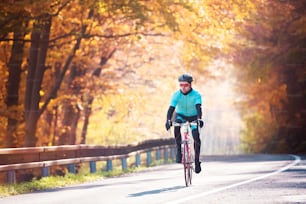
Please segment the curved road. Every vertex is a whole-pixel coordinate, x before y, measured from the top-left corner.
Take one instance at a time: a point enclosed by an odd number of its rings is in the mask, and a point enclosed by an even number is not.
[[[90,183],[45,191],[2,198],[0,198],[0,204],[65,204],[69,203],[78,204],[95,204],[99,203],[126,204],[135,204],[139,203],[154,204],[168,204],[187,203],[191,204],[202,203],[269,203],[306,203],[306,156],[286,155],[238,155],[234,156],[207,156],[203,158],[202,171],[200,174],[194,174],[193,181],[192,187],[184,187],[183,170],[181,164],[174,164],[152,167],[140,172],[128,174],[120,177],[103,179]]]

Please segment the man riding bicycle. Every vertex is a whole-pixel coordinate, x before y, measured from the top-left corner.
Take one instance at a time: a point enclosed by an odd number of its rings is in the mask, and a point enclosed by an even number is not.
[[[192,83],[193,79],[192,75],[184,74],[178,78],[180,89],[173,94],[167,114],[167,120],[165,126],[168,131],[172,125],[172,121],[171,121],[174,111],[176,111],[175,117],[174,119],[176,123],[182,123],[186,121],[191,122],[197,120],[200,127],[203,127],[202,115],[202,111],[201,107],[202,103],[202,97],[200,93],[192,88]],[[201,163],[199,160],[201,143],[199,131],[199,127],[192,127],[192,135],[194,140],[195,158],[195,172],[200,174],[201,168]],[[174,126],[174,134],[176,142],[177,149],[176,162],[181,163],[182,161],[181,142],[182,141],[181,136],[180,126]]]

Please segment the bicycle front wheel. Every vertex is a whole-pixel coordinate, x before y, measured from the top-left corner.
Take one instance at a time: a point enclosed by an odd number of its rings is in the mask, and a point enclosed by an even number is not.
[[[184,144],[183,153],[183,158],[184,172],[185,184],[188,188],[189,184],[190,186],[192,182],[192,164],[190,154],[190,149],[187,143]]]

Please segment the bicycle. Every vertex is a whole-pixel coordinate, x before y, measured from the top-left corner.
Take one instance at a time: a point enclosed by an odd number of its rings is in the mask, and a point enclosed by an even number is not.
[[[178,123],[174,122],[172,126],[180,126],[181,128],[182,143],[181,141],[182,149],[182,162],[184,170],[184,175],[186,188],[192,184],[192,174],[194,170],[194,165],[193,167],[194,161],[194,141],[192,136],[191,127],[192,126],[196,126],[198,125],[197,121],[193,121],[191,122],[187,121],[183,123]]]

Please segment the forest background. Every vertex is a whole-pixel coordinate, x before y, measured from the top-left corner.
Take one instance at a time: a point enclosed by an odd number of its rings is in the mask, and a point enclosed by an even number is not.
[[[164,128],[165,116],[171,95],[177,88],[177,77],[182,73],[190,73],[195,77],[194,87],[203,94],[203,104],[205,127],[202,135],[203,145],[208,149],[213,147],[224,152],[232,145],[232,152],[306,152],[306,106],[306,2],[297,0],[205,0],[34,0],[7,0],[0,3],[0,147],[43,146],[73,144],[123,145],[156,138],[169,137]]]

